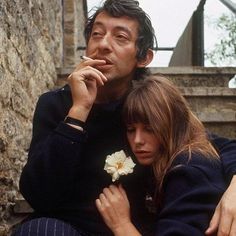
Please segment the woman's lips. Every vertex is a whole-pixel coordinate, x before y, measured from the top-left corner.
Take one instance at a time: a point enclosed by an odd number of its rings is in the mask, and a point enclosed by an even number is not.
[[[136,150],[135,153],[136,156],[149,157],[150,156],[150,152],[145,150]]]

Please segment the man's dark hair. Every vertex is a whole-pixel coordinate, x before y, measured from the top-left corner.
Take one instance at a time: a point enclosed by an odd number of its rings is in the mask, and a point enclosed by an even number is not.
[[[157,44],[157,42],[152,24],[149,17],[139,6],[139,2],[134,0],[106,0],[102,7],[98,8],[94,14],[88,18],[87,23],[85,27],[84,33],[87,44],[88,43],[92,30],[94,22],[96,18],[99,13],[104,12],[108,13],[111,17],[118,17],[127,16],[138,21],[139,24],[137,41],[136,42],[137,50],[137,54],[136,56],[139,61],[145,58],[149,49],[153,49]],[[149,73],[147,68],[137,68],[135,79],[140,79],[144,75]]]

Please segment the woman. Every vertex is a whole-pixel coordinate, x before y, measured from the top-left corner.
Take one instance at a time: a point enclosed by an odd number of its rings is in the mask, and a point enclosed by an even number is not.
[[[203,124],[199,120],[191,111],[185,99],[174,85],[167,79],[161,76],[156,77],[152,76],[137,84],[128,96],[124,106],[123,116],[127,126],[127,137],[130,147],[138,162],[142,165],[152,166],[154,175],[156,180],[156,188],[155,193],[152,197],[157,209],[157,217],[155,234],[159,236],[174,235],[203,235],[209,224],[211,217],[218,202],[226,187],[224,183],[223,175],[220,161],[217,152],[208,140]],[[96,201],[96,205],[105,222],[116,236],[120,236],[124,235],[135,236],[140,234],[131,221],[129,213],[129,203],[124,189],[120,186],[113,185],[105,189]]]

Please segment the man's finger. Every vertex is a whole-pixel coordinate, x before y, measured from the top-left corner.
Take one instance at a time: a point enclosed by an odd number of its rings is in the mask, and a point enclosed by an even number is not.
[[[233,219],[232,215],[228,212],[224,210],[224,209],[223,207],[221,213],[223,217],[222,216],[218,227],[218,229],[217,236],[224,236],[228,235],[228,236],[230,235],[230,231],[233,220]]]
[[[231,226],[230,232],[230,236],[235,236],[236,234],[236,220],[234,217],[234,219]]]
[[[216,232],[216,231],[218,228],[219,223],[221,214],[221,209],[220,207],[221,203],[220,201],[216,208],[213,216],[211,220],[208,228],[205,232],[206,235],[210,235],[215,232]]]

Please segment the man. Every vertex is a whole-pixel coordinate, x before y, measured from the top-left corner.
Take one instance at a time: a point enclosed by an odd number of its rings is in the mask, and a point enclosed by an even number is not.
[[[112,235],[105,225],[96,209],[95,200],[103,188],[111,184],[111,177],[104,171],[105,157],[124,148],[124,134],[121,119],[121,109],[123,101],[130,88],[132,79],[141,79],[147,72],[146,67],[151,61],[153,57],[152,50],[156,41],[151,23],[145,12],[138,6],[138,2],[131,0],[107,0],[104,4],[89,20],[85,30],[85,35],[87,42],[86,55],[92,59],[82,60],[68,79],[68,85],[61,89],[43,94],[38,100],[33,123],[33,136],[30,148],[28,161],[23,170],[20,181],[20,192],[35,210],[31,218],[18,229],[15,235]],[[151,234],[153,224],[151,220],[153,218],[146,209],[145,204],[146,187],[144,181],[147,170],[136,164],[134,173],[121,177],[120,181],[127,192],[131,205],[131,214],[133,222],[143,235]]]

